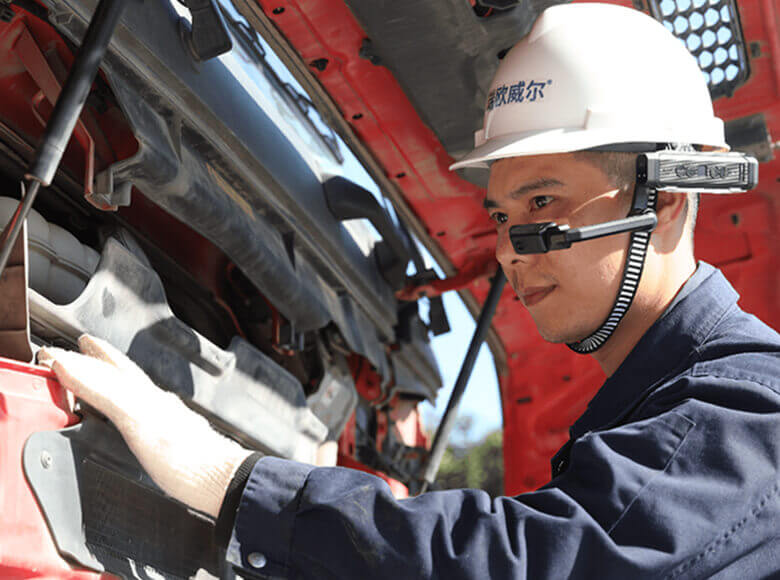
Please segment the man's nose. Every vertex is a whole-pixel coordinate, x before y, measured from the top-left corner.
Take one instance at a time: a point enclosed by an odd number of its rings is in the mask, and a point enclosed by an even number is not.
[[[516,253],[512,244],[509,234],[509,227],[504,227],[498,232],[496,244],[496,259],[505,270],[510,267],[521,263],[526,264],[532,259],[532,255],[522,255]]]

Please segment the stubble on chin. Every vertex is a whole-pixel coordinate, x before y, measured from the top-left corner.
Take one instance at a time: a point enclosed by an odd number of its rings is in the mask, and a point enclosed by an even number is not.
[[[590,335],[596,329],[589,327],[587,323],[575,320],[573,316],[557,321],[559,324],[546,323],[542,320],[538,320],[532,313],[532,317],[536,325],[539,335],[547,342],[557,344],[578,342]]]
[[[555,332],[544,332],[540,330],[540,335],[546,342],[556,344],[566,344],[578,342],[582,340],[591,334],[591,331],[575,332],[567,331]]]

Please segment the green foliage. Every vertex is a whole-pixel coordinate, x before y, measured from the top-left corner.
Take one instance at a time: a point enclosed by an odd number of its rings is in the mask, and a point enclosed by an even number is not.
[[[502,432],[499,430],[489,434],[481,442],[474,444],[466,444],[459,446],[450,446],[446,451],[439,470],[436,482],[436,489],[447,489],[476,488],[485,490],[493,497],[503,495],[503,465]]]

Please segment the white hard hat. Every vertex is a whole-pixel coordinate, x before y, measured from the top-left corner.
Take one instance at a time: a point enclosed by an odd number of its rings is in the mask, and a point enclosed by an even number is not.
[[[475,149],[449,168],[487,167],[490,161],[508,157],[569,152],[621,144],[648,143],[683,143],[727,150],[723,122],[714,115],[708,87],[695,59],[680,41],[659,22],[639,11],[614,5],[585,3],[549,7],[537,20],[529,34],[506,54],[491,84],[485,111],[483,128],[475,133]]]

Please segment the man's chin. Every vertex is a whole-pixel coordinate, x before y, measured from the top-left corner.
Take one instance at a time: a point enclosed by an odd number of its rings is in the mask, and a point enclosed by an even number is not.
[[[557,344],[573,342],[575,341],[570,340],[563,336],[555,334],[540,333],[541,337],[547,342]]]
[[[567,344],[581,341],[592,333],[592,331],[586,330],[560,329],[541,328],[537,323],[537,329],[541,337],[547,342],[557,344]]]

